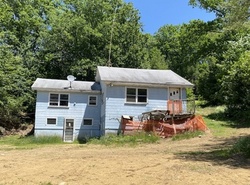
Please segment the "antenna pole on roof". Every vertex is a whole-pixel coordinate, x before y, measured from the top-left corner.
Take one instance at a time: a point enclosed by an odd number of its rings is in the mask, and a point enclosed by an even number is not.
[[[114,15],[111,28],[110,42],[109,49],[109,53],[107,65],[108,67],[112,67],[111,58],[111,49],[112,45],[113,33],[114,27],[115,19],[117,8],[117,6],[114,11]]]

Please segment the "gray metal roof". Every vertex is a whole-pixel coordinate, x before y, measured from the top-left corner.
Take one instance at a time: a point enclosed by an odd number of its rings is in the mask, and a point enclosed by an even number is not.
[[[100,92],[101,88],[100,84],[96,82],[80,81],[75,81],[71,82],[71,88],[70,86],[70,82],[67,80],[46,79],[41,78],[37,78],[32,87],[33,90],[38,90],[43,91],[41,90],[50,91],[71,91],[80,92],[84,91],[91,92],[96,92],[96,91]]]
[[[175,73],[171,70],[161,70],[143,69],[123,68],[98,66],[97,71],[96,81],[116,82],[119,83],[145,84],[158,85],[168,85],[177,86],[190,87],[195,86],[187,80]]]

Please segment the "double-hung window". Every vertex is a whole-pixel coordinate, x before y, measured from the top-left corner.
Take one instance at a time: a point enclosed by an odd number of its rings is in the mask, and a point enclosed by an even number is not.
[[[126,102],[129,103],[147,103],[147,89],[139,88],[126,88]]]
[[[49,106],[55,106],[68,107],[69,99],[69,95],[67,94],[59,94],[51,93],[50,96]]]

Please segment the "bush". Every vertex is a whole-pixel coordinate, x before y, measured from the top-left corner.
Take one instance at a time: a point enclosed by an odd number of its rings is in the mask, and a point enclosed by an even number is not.
[[[248,137],[243,137],[238,140],[233,146],[230,152],[233,155],[243,155],[248,158],[250,158],[250,136],[246,136]]]

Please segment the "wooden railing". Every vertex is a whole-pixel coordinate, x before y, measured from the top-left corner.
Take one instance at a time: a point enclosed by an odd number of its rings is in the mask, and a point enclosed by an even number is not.
[[[169,113],[175,115],[178,114],[195,114],[195,100],[168,100],[167,107],[167,109],[171,112]]]

